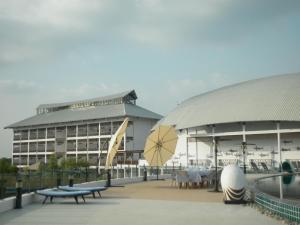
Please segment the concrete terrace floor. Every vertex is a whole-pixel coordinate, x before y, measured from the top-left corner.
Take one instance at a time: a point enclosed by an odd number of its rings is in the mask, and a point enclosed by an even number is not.
[[[77,225],[81,224],[88,225],[115,225],[120,224],[141,225],[156,225],[165,224],[180,225],[184,224],[191,225],[201,224],[205,225],[212,224],[233,225],[238,224],[253,225],[257,224],[272,225],[280,224],[280,222],[261,214],[254,209],[247,206],[233,205],[225,205],[222,201],[222,193],[213,193],[209,192],[205,189],[179,189],[170,186],[170,181],[166,181],[152,181],[141,183],[127,185],[123,188],[112,188],[102,193],[103,197],[102,199],[87,198],[87,203],[76,205],[73,199],[55,199],[53,204],[50,203],[43,205],[39,203],[29,205],[20,210],[14,210],[0,214],[0,225],[7,225]]]

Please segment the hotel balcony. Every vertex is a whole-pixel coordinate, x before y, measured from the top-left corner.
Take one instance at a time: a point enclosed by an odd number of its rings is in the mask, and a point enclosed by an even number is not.
[[[92,166],[97,166],[98,164],[98,154],[92,154],[90,155],[89,156],[89,164]]]
[[[37,130],[30,130],[29,139],[32,140],[37,139]]]
[[[20,144],[13,144],[13,153],[20,153]]]
[[[100,130],[100,135],[111,135],[112,131],[111,123],[109,122],[107,123],[101,123],[100,126],[101,127]]]
[[[83,126],[78,126],[78,135],[79,137],[86,136],[87,136],[87,126],[85,125],[81,125]]]
[[[29,157],[29,165],[35,164],[36,162],[36,158],[34,155],[33,157]]]
[[[87,141],[85,140],[80,140],[79,142],[78,140],[78,145],[77,150],[80,151],[87,151]]]
[[[67,151],[76,151],[76,141],[67,141]]]
[[[38,139],[45,139],[46,137],[46,129],[38,129]]]
[[[88,150],[91,151],[97,151],[99,149],[98,144],[98,139],[93,139],[89,140]]]
[[[54,152],[55,150],[55,143],[53,142],[47,142],[47,152]]]
[[[42,143],[38,143],[38,146],[37,151],[40,152],[45,152],[45,142],[40,142]]]
[[[88,135],[91,136],[98,136],[99,134],[99,125],[97,124],[92,124],[88,125]]]
[[[67,128],[67,137],[76,137],[76,126],[70,126],[68,127]]]
[[[21,146],[21,153],[27,153],[28,151],[28,144],[26,143],[22,143]]]
[[[50,138],[55,138],[55,129],[53,128],[48,128],[47,131],[47,136],[48,140]]]
[[[29,146],[29,152],[37,152],[37,143],[30,143]]]

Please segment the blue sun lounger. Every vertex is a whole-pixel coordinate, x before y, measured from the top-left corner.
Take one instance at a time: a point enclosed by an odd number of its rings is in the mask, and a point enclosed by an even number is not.
[[[78,197],[80,197],[80,195],[85,203],[85,199],[84,196],[87,195],[91,194],[91,192],[89,191],[66,191],[55,189],[48,189],[44,190],[39,190],[35,192],[40,195],[45,196],[45,198],[43,202],[44,205],[45,203],[50,196],[50,201],[52,204],[53,198],[58,197],[64,198],[69,197],[73,197],[78,205]]]
[[[106,187],[84,187],[72,186],[74,187],[66,186],[59,186],[59,189],[65,191],[90,191],[88,192],[92,193],[92,194],[95,199],[95,192],[97,192],[102,199],[101,193],[100,192],[105,190],[108,188]]]

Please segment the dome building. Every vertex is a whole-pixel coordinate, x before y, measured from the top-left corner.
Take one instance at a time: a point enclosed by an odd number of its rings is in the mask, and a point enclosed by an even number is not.
[[[240,166],[246,164],[247,167],[253,167],[257,166],[265,169],[273,167],[278,167],[280,160],[290,160],[295,167],[300,167],[300,73],[295,74],[279,75],[244,82],[228,86],[193,97],[184,101],[157,124],[174,125],[178,132],[179,137],[175,155],[168,163],[168,165],[177,165],[190,166],[197,165],[206,166],[214,164],[214,143],[217,143],[218,152],[217,157],[218,166],[238,163]]]

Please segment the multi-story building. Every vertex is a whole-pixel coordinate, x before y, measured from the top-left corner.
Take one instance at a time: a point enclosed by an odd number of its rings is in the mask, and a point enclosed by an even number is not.
[[[119,151],[115,159],[115,163],[123,164],[134,163],[141,157],[146,139],[151,129],[158,120],[162,118],[160,115],[143,108],[136,105],[137,96],[134,90],[126,92],[117,94],[93,99],[72,102],[53,104],[44,104],[37,107],[37,114],[31,117],[5,127],[13,129],[14,134],[13,139],[12,163],[20,167],[31,165],[39,161],[47,163],[50,157],[53,153],[64,155],[68,158],[73,158],[77,160],[88,160],[91,166],[97,166],[100,159],[100,165],[104,166],[109,143],[112,136],[127,116],[129,119],[129,124]]]

